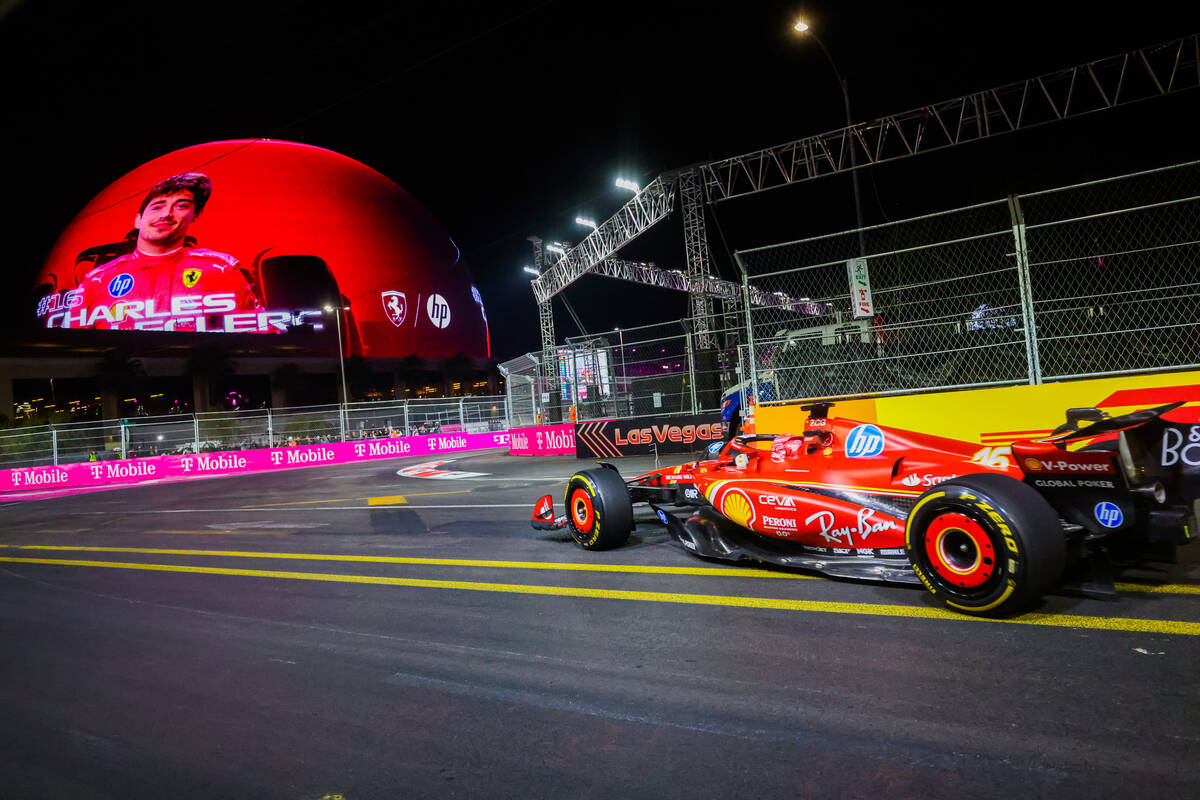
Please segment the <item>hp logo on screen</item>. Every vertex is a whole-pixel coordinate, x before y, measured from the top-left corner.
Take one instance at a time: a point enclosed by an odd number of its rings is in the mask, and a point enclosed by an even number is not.
[[[869,424],[863,424],[852,429],[847,438],[845,447],[847,456],[851,458],[864,458],[880,455],[883,451],[885,443],[883,432],[876,426]]]
[[[108,292],[112,297],[117,298],[124,296],[133,288],[134,280],[131,274],[123,273],[114,277],[108,285]]]
[[[1123,521],[1123,515],[1121,509],[1113,503],[1107,501],[1097,504],[1094,508],[1094,513],[1095,517],[1100,524],[1107,528],[1115,528],[1121,525]]]
[[[438,328],[445,328],[449,325],[451,317],[450,306],[441,294],[432,294],[428,299],[426,307],[428,317],[433,324]]]

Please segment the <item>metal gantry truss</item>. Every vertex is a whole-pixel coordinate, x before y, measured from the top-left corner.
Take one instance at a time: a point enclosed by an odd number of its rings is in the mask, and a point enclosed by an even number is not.
[[[860,168],[1046,124],[1196,87],[1200,82],[1200,35],[1195,34],[1173,41],[961,97],[741,155],[700,165],[709,201],[722,201],[850,169],[852,152]]]
[[[718,298],[732,305],[741,301],[743,286],[712,278],[704,217],[705,205],[871,165],[899,159],[1200,87],[1200,34],[1191,34],[1171,41],[961,97],[691,168],[660,175],[548,269],[538,265],[541,275],[531,283],[540,311],[543,355],[555,353],[551,299],[585,274],[596,274],[689,292],[689,313],[699,346],[712,347],[712,298]],[[620,248],[672,213],[676,190],[680,194],[684,220],[687,274],[611,258]],[[786,305],[800,312],[823,313],[804,299],[782,297],[745,286],[751,305]],[[725,294],[731,285],[738,291],[729,298]],[[541,240],[534,245],[540,258]]]

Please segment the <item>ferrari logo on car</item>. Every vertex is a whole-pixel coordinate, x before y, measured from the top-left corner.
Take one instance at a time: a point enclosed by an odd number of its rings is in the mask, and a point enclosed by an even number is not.
[[[385,313],[394,326],[399,327],[405,322],[407,315],[407,306],[406,297],[403,292],[393,291],[381,291],[381,297]]]
[[[190,288],[194,287],[199,281],[202,275],[202,270],[193,268],[185,269],[182,274],[182,281],[185,287]]]

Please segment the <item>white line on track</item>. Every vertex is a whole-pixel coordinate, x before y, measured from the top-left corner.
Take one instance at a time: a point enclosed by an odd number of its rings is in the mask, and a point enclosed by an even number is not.
[[[302,508],[273,507],[269,508],[244,508],[164,509],[122,510],[118,512],[108,511],[88,511],[66,512],[75,515],[103,515],[110,516],[115,513],[126,514],[208,513],[229,513],[276,512],[293,511],[306,513],[320,511],[347,510],[410,509],[460,509],[483,508],[513,508],[532,509],[533,503],[514,503],[510,504],[464,504],[424,505],[404,504],[368,506],[306,506]]]

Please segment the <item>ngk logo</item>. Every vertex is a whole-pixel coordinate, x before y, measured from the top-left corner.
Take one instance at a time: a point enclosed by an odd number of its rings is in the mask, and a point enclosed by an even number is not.
[[[426,308],[427,314],[432,324],[439,328],[445,328],[449,325],[451,317],[450,307],[444,297],[439,294],[431,294],[427,301]]]

